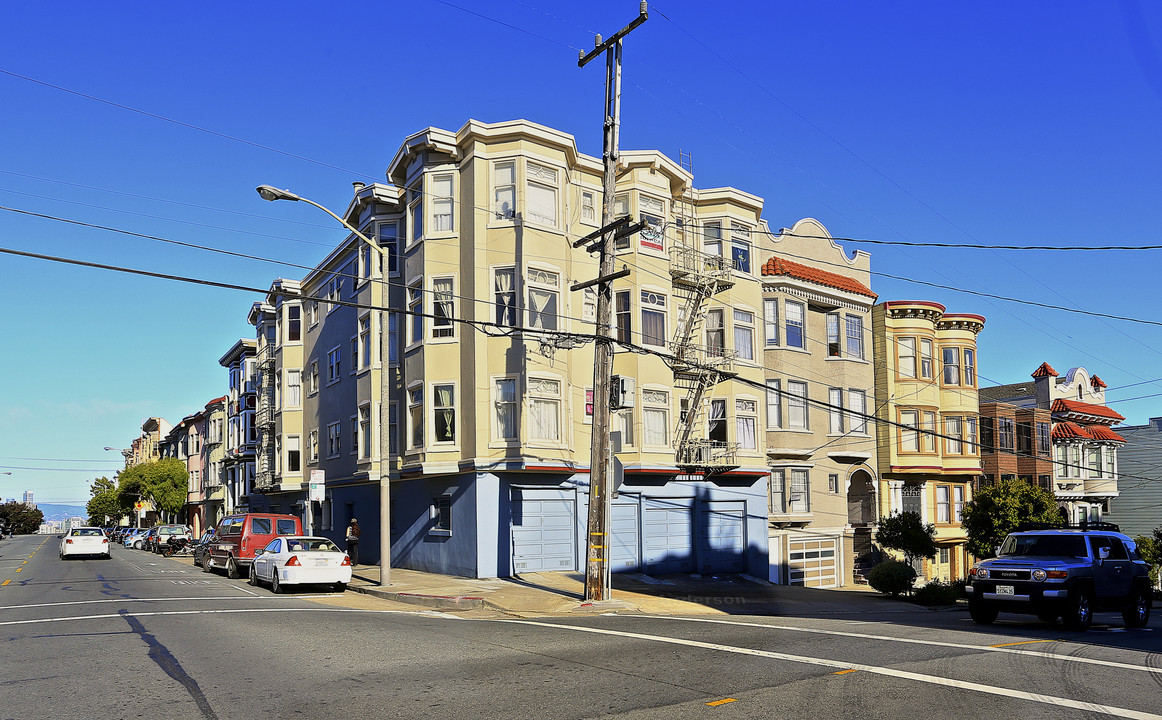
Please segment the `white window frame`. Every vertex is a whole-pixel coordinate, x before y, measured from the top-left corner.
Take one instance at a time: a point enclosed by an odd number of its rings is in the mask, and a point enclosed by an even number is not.
[[[782,417],[780,379],[767,379],[766,382],[767,389],[766,394],[766,422],[768,430],[782,429]]]
[[[669,429],[670,391],[654,387],[642,387],[641,392],[643,421],[642,425],[643,447],[669,447]]]
[[[779,316],[778,303],[778,299],[764,299],[764,340],[766,346],[778,346],[780,337],[778,320]]]
[[[371,320],[370,313],[365,313],[358,318],[358,352],[356,365],[358,370],[365,370],[371,367],[373,358],[371,342]]]
[[[560,210],[559,200],[561,171],[546,164],[526,161],[525,168],[526,181],[525,194],[525,210],[522,217],[523,221],[543,226],[555,228],[559,226]],[[538,202],[534,203],[534,199],[541,193],[545,193],[549,203]],[[544,214],[541,210],[551,211],[551,215]]]
[[[424,447],[425,422],[424,411],[424,388],[422,383],[416,383],[407,389],[408,414],[407,443],[408,450],[418,450]]]
[[[754,313],[747,310],[736,309],[732,310],[734,349],[738,360],[754,361],[755,357],[754,339],[755,333],[755,320]]]
[[[844,314],[844,355],[850,359],[865,360],[864,325],[862,316],[851,314]]]
[[[495,219],[502,221],[516,221],[516,161],[513,159],[493,161],[491,172],[492,194],[492,208]],[[504,177],[501,173],[507,171],[510,177]]]
[[[735,440],[741,450],[757,450],[759,429],[758,420],[758,404],[756,399],[748,397],[740,397],[735,399]]]
[[[665,347],[667,342],[668,319],[667,302],[667,294],[649,289],[641,289],[639,293],[642,330],[641,335],[641,344],[656,347]],[[655,324],[660,319],[661,327],[660,335],[647,335],[646,329],[648,325]],[[648,319],[655,322],[647,322]]]
[[[529,267],[526,273],[525,283],[527,291],[528,327],[533,329],[550,330],[558,330],[560,326],[560,320],[562,316],[561,273],[556,270],[534,267]],[[552,298],[552,313],[537,310],[534,301],[534,293]],[[549,302],[544,307],[549,308]]]
[[[301,407],[302,401],[302,370],[288,368],[286,372],[286,390],[284,394],[285,407],[290,408],[297,408]]]
[[[327,425],[328,452],[327,459],[337,458],[341,452],[342,424],[339,422],[332,422]]]
[[[451,275],[431,278],[431,336],[433,340],[449,340],[455,338],[455,278]],[[447,283],[447,290],[438,289],[438,284]]]
[[[358,410],[358,417],[357,421],[359,426],[357,455],[362,460],[369,460],[371,457],[372,439],[371,406],[369,401],[359,405]]]
[[[327,359],[328,361],[328,380],[326,384],[329,386],[340,381],[341,377],[341,346],[337,346],[328,351]]]
[[[843,390],[840,388],[829,388],[829,405],[828,409],[829,421],[829,433],[835,435],[844,433],[844,417]]]
[[[787,402],[787,428],[794,430],[810,430],[809,405],[808,401],[809,391],[807,382],[787,381],[785,395]],[[801,410],[801,422],[795,415]]]
[[[432,173],[427,179],[427,185],[430,190],[428,206],[430,215],[430,236],[455,234],[455,173],[448,172]],[[440,191],[446,189],[446,193],[441,195]]]
[[[561,379],[541,376],[529,376],[528,384],[529,440],[533,443],[560,443],[563,438],[561,389],[563,385]],[[551,420],[552,429],[548,423],[538,424],[538,420],[550,420],[547,410],[553,413]]]
[[[493,441],[506,443],[520,441],[519,386],[519,379],[515,376],[493,376],[491,389],[493,409],[491,419]],[[506,411],[509,413],[512,433],[507,436],[504,432],[504,422],[501,414]],[[501,384],[511,387],[511,398],[507,399],[503,398]]]
[[[848,415],[848,425],[850,434],[868,435],[868,428],[867,392],[861,389],[849,388],[847,405]]]
[[[801,302],[785,300],[783,310],[784,324],[783,333],[784,343],[786,347],[801,349],[806,349],[807,341],[806,312],[806,304]],[[797,328],[800,344],[792,344],[791,328]],[[798,315],[798,321],[792,318],[793,313]],[[795,312],[790,311],[795,307]]]
[[[458,432],[456,412],[456,383],[433,383],[431,387],[432,425],[432,445],[453,445],[457,443]],[[442,412],[451,412],[450,438],[441,440],[438,429],[442,420],[438,415]],[[451,392],[450,403],[446,405],[440,405],[440,392],[443,387]]]
[[[387,267],[384,269],[382,259],[380,265],[380,274],[386,273],[391,276],[398,276],[400,272],[400,220],[391,220],[379,222],[377,231],[377,237],[381,255],[386,256]]]

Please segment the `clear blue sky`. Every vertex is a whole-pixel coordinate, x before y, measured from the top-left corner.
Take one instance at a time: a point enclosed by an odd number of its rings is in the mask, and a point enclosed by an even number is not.
[[[893,241],[1063,246],[1160,244],[1162,131],[1162,4],[1140,1],[721,3],[663,0],[625,44],[622,148],[692,153],[697,187],[734,186],[766,198],[765,219],[776,229],[808,216],[820,219],[835,236]],[[87,3],[65,2],[0,4],[0,205],[310,266],[344,235],[312,207],[261,201],[253,187],[265,183],[285,187],[337,210],[347,206],[353,181],[377,181],[404,137],[429,125],[456,131],[469,117],[491,122],[523,117],[573,134],[584,153],[600,155],[603,67],[577,68],[577,54],[635,17],[638,3],[523,0],[255,4]],[[245,317],[256,294],[175,283],[0,254],[0,278],[10,303],[1,325],[7,345],[0,355],[0,472],[0,499],[32,490],[39,502],[85,501],[92,478],[118,470],[121,457],[103,446],[126,447],[148,415],[175,422],[226,391],[227,376],[216,360],[240,337],[254,334]],[[1134,425],[1162,412],[1162,326],[1100,319],[874,276],[880,299],[924,299],[988,317],[978,355],[984,384],[1023,381],[1044,360],[1062,371],[1081,364],[1110,384],[1109,401]],[[1058,306],[1161,321],[1157,277],[1162,251],[1034,252],[899,247],[844,242],[871,253],[873,271]],[[302,269],[220,255],[1,210],[0,247],[264,288],[277,276],[302,277]]]

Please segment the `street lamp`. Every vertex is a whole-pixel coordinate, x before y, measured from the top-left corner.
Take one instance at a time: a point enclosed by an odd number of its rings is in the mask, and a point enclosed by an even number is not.
[[[391,557],[390,518],[390,480],[388,470],[389,457],[388,414],[390,401],[387,368],[389,352],[388,311],[382,308],[379,312],[380,318],[380,377],[381,381],[380,436],[380,560],[381,573],[380,586],[390,585]],[[388,257],[384,249],[379,246],[337,214],[320,204],[286,190],[281,190],[269,185],[260,185],[255,189],[262,198],[269,201],[284,200],[305,202],[327,213],[379,254],[381,280],[387,267]],[[386,306],[386,290],[381,288],[381,303]]]

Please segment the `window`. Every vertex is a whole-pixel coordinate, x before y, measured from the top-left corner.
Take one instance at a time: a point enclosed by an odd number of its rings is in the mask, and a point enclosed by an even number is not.
[[[727,435],[726,414],[726,401],[723,399],[712,399],[709,406],[708,439],[717,442],[725,443],[728,439]]]
[[[453,443],[456,439],[455,408],[454,404],[455,396],[454,386],[450,384],[433,385],[433,399],[435,432],[434,443]]]
[[[920,338],[920,376],[924,379],[933,379],[933,344],[931,339]]]
[[[582,288],[582,310],[581,317],[582,321],[591,323],[596,322],[597,316],[597,292],[595,288],[591,287]]]
[[[540,224],[556,226],[558,209],[557,194],[557,171],[552,168],[529,162],[526,168],[528,182],[527,187],[526,219]]]
[[[757,401],[745,399],[736,399],[735,403],[736,417],[736,441],[742,450],[757,450]]]
[[[418,448],[423,446],[424,428],[423,403],[423,390],[422,385],[408,390],[410,437],[410,448]]]
[[[654,346],[664,347],[666,340],[666,296],[656,292],[641,290],[642,331],[642,344]]]
[[[510,160],[496,163],[493,168],[493,191],[494,195],[493,210],[497,219],[515,219],[515,162]]]
[[[1051,439],[1049,423],[1037,422],[1036,428],[1038,447],[1038,454],[1046,457],[1050,455]]]
[[[595,198],[595,194],[591,191],[581,191],[581,217],[582,221],[596,223]]]
[[[497,324],[504,327],[515,327],[517,323],[517,294],[515,286],[516,274],[515,268],[496,268],[494,272],[494,300]]]
[[[642,394],[643,418],[643,445],[664,446],[668,445],[668,421],[669,393],[661,390],[643,389]]]
[[[547,330],[557,330],[558,324],[559,273],[542,270],[529,269],[528,273],[529,295],[529,326],[536,329]]]
[[[387,271],[391,274],[398,274],[399,268],[399,226],[397,222],[389,222],[379,224],[378,241],[387,264]]]
[[[852,389],[848,391],[849,428],[851,433],[865,435],[867,434],[867,416],[866,393],[862,390]]]
[[[736,224],[731,224],[731,259],[733,269],[745,273],[751,273],[751,249],[750,230],[744,226]]]
[[[1114,478],[1116,475],[1116,449],[1111,446],[1105,448],[1103,455],[1104,457],[1104,476],[1107,478]]]
[[[422,341],[423,335],[423,293],[419,281],[408,286],[408,310],[410,317],[410,334],[408,338],[408,343],[413,344]]]
[[[495,421],[494,426],[496,439],[503,440],[516,440],[518,436],[516,380],[512,378],[500,378],[495,380],[494,393]]]
[[[360,458],[366,459],[371,457],[371,405],[359,405],[359,434],[358,445]]]
[[[309,434],[308,451],[308,461],[313,464],[318,462],[318,430],[311,430]]]
[[[617,291],[614,296],[616,336],[619,342],[626,343],[632,343],[632,320],[631,297],[629,291]]]
[[[943,373],[942,384],[950,386],[959,386],[961,383],[960,348],[954,347],[943,347],[942,352]]]
[[[947,485],[938,485],[935,487],[936,493],[936,521],[939,523],[949,523],[951,518],[951,487]]]
[[[809,429],[807,403],[808,393],[807,384],[802,382],[787,381],[787,398],[788,426],[792,429]]]
[[[804,325],[804,304],[796,302],[786,301],[784,305],[785,325],[784,334],[787,347],[805,348]]]
[[[707,310],[706,323],[706,338],[707,354],[712,357],[722,357],[725,353],[725,338],[724,311],[720,309]]]
[[[1087,448],[1088,470],[1088,477],[1093,478],[1102,478],[1101,448],[1098,446],[1092,446]]]
[[[359,333],[358,338],[359,346],[358,365],[362,370],[371,367],[371,332],[370,328],[371,324],[370,315],[365,315],[359,319]]]
[[[965,502],[965,488],[962,486],[953,486],[953,521],[959,523],[962,521],[962,513]]]
[[[863,327],[862,317],[854,315],[845,315],[846,357],[857,359],[864,359],[864,350]]]
[[[529,386],[529,405],[530,439],[546,441],[560,441],[560,381],[547,379],[530,378],[528,382]]]
[[[900,433],[899,446],[900,452],[919,452],[919,434],[918,427],[919,413],[915,410],[899,410]]]
[[[301,307],[297,305],[294,305],[285,307],[287,314],[287,338],[288,342],[297,342],[301,340]]]
[[[327,425],[328,437],[328,457],[337,457],[341,449],[341,427],[340,423],[336,422]]]
[[[840,357],[840,351],[839,322],[840,316],[836,313],[831,313],[826,316],[826,344],[828,357]]]
[[[832,434],[842,434],[844,425],[843,420],[843,394],[842,389],[834,388],[829,389],[829,405],[828,409],[829,417],[829,432]]]
[[[430,509],[432,522],[431,531],[437,533],[444,535],[450,535],[452,531],[451,512],[451,497],[447,495],[442,495],[434,498]]]
[[[764,300],[764,326],[765,344],[769,346],[777,346],[779,342],[778,315],[778,301],[772,299]]]
[[[776,429],[782,426],[781,410],[780,381],[776,379],[769,379],[766,381],[767,389],[766,394],[767,408],[766,421],[768,429]]]
[[[975,386],[976,381],[975,376],[975,355],[974,350],[966,348],[963,351],[963,373],[964,385],[970,387]]]
[[[329,313],[338,308],[337,301],[341,300],[342,286],[342,277],[334,274],[329,281],[326,293],[326,298],[329,302],[327,304],[327,312]]]
[[[916,339],[911,337],[902,337],[897,339],[897,372],[900,377],[911,378],[917,377],[916,352]]]
[[[714,258],[721,258],[723,254],[722,241],[722,227],[721,222],[706,222],[703,227],[703,250],[705,254]],[[721,260],[717,261],[716,267],[720,267]]]
[[[828,491],[833,494],[837,494],[840,492],[839,487],[839,474],[828,474]]]
[[[340,373],[341,365],[340,358],[341,350],[337,347],[328,352],[328,384],[336,382],[340,379]]]
[[[398,454],[398,436],[399,421],[398,404],[390,403],[388,410],[388,450],[389,454],[394,455]]]
[[[995,452],[994,419],[989,417],[982,417],[980,420],[980,437],[982,452]]]
[[[644,225],[639,234],[639,243],[642,248],[659,251],[665,251],[664,225],[665,211],[665,205],[663,201],[643,195],[639,197],[639,207],[641,211],[641,220]]]
[[[738,358],[744,360],[754,360],[754,313],[734,309],[733,313],[734,327],[734,348]]]
[[[358,456],[360,445],[360,428],[358,415],[351,417],[351,433],[350,438],[351,442],[351,446],[350,454]]]
[[[584,415],[583,424],[592,424],[594,408],[594,388],[585,388],[584,393],[585,402],[584,409]]]
[[[358,278],[361,284],[369,280],[372,276],[374,269],[372,263],[372,248],[365,243],[360,245],[358,256]]]
[[[932,454],[936,453],[937,440],[936,433],[936,412],[926,411],[921,413],[921,422],[920,426],[921,434],[921,451]]]
[[[293,408],[301,406],[301,370],[288,370],[287,374],[285,400],[285,406]]]
[[[308,394],[313,394],[317,392],[319,388],[319,370],[318,361],[312,361],[310,367],[310,373],[308,376]]]
[[[789,511],[792,513],[805,513],[810,512],[809,491],[809,475],[807,470],[791,470],[791,484],[789,498]]]
[[[430,203],[432,216],[432,232],[453,232],[453,176],[449,174],[432,175],[429,181],[431,199]]]
[[[963,454],[963,429],[962,418],[958,417],[947,417],[944,419],[945,431],[945,450],[946,454],[958,455]]]
[[[613,214],[616,219],[629,215],[629,206],[628,195],[622,194],[614,197],[614,209]],[[630,248],[630,236],[626,235],[621,237],[615,235],[614,242],[615,250],[622,250]]]
[[[1011,418],[996,418],[995,450],[1011,452],[1014,450],[1014,420]]]
[[[399,359],[400,334],[399,325],[399,315],[394,312],[390,312],[387,319],[388,323],[388,363],[393,364],[398,363]]]
[[[770,480],[770,509],[772,513],[779,514],[786,513],[785,470],[772,470]]]
[[[418,188],[409,189],[410,202],[411,240],[414,242],[423,238],[423,209],[422,194]]]
[[[453,294],[454,282],[452,278],[438,278],[433,280],[433,321],[432,334],[433,338],[443,338],[454,337],[455,331],[453,322],[454,314],[454,301]]]
[[[611,433],[620,433],[621,437],[621,443],[623,447],[633,446],[635,444],[634,433],[633,412],[631,408],[625,410],[613,412],[611,416]]]
[[[317,324],[319,315],[318,310],[318,301],[312,300],[307,302],[306,309],[308,327],[312,327]]]

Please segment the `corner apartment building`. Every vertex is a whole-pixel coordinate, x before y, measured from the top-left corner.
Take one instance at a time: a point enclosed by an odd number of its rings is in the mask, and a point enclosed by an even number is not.
[[[1126,444],[1118,449],[1117,465],[1119,473],[1119,495],[1111,501],[1105,519],[1118,524],[1122,532],[1131,536],[1151,536],[1156,528],[1162,526],[1162,417],[1153,417],[1146,425],[1128,426],[1124,425],[1116,428],[1116,433],[1125,439]]]
[[[1071,522],[1100,521],[1109,510],[1111,501],[1118,497],[1118,452],[1127,439],[1110,428],[1125,418],[1105,404],[1105,382],[1082,367],[1071,368],[1063,378],[1047,361],[1032,373],[1033,383],[1028,382],[981,388],[980,399],[1016,408],[1040,410],[1042,418],[1048,413],[1051,426],[1052,459],[1044,469],[1049,478],[1037,477],[1042,485],[1047,479],[1063,513]]]
[[[872,311],[875,375],[876,428],[879,470],[879,516],[916,511],[925,524],[934,524],[939,551],[935,559],[922,561],[918,571],[923,579],[952,581],[963,578],[969,563],[965,533],[959,522],[964,503],[970,501],[973,482],[981,473],[978,433],[977,355],[976,338],[986,323],[981,315],[948,313],[942,304],[923,301],[890,301],[876,305]]]
[[[870,550],[871,532],[876,520],[876,464],[875,423],[868,419],[874,384],[871,333],[871,309],[877,297],[870,289],[870,257],[860,250],[849,257],[819,222],[805,218],[772,238],[773,254],[762,265],[765,370],[768,391],[766,404],[767,452],[771,469],[770,494],[770,551],[773,582],[831,588],[850,584],[856,555]]]
[[[321,530],[338,538],[350,517],[359,517],[367,560],[377,561],[380,478],[391,482],[393,565],[477,577],[584,567],[597,295],[570,286],[597,276],[597,258],[572,244],[601,226],[601,160],[578,153],[573,136],[525,121],[490,124],[471,121],[455,132],[429,128],[406,139],[387,169],[388,184],[357,186],[345,218],[378,244],[374,250],[349,237],[303,280],[302,423],[305,477],[322,470],[326,480],[325,501],[319,505]],[[756,236],[765,232],[761,198],[733,189],[696,190],[690,172],[657,152],[622,152],[614,213],[642,220],[646,229],[617,241],[617,265],[632,271],[612,285],[617,342],[614,373],[630,380],[619,386],[625,407],[614,414],[615,483],[611,538],[615,571],[768,573],[768,502],[763,407],[765,374],[757,340],[764,299],[755,258]],[[387,458],[380,456],[380,432],[387,433]],[[383,329],[376,308],[391,307]],[[386,357],[379,352],[382,331],[388,335]],[[729,228],[729,238],[703,239]]]
[[[225,429],[222,466],[224,492],[223,511],[227,514],[247,507],[255,476],[255,461],[257,441],[254,416],[257,403],[256,378],[256,340],[244,338],[234,344],[219,360],[219,364],[229,371],[229,388],[226,401]]]

